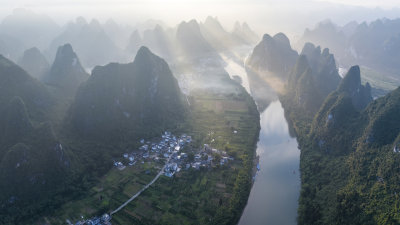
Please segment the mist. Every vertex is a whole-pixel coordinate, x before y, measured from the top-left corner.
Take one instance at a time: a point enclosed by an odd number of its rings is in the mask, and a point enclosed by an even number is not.
[[[122,24],[134,26],[150,19],[162,21],[169,26],[174,26],[184,20],[196,19],[200,21],[209,16],[217,16],[220,21],[228,30],[232,29],[234,21],[247,21],[259,34],[283,32],[292,37],[298,37],[306,27],[312,28],[318,21],[329,19],[341,26],[350,21],[369,21],[384,17],[393,18],[400,12],[399,8],[400,4],[396,1],[378,1],[374,0],[368,1],[314,0],[306,0],[302,1],[290,0],[279,1],[275,0],[268,0],[264,1],[256,0],[245,1],[241,0],[200,1],[196,0],[190,1],[173,0],[169,1],[152,0],[148,1],[109,1],[105,0],[99,1],[49,1],[43,0],[34,2],[23,0],[13,1],[3,0],[0,9],[1,19],[12,13],[14,8],[25,8],[34,12],[47,15],[57,22],[60,26],[77,17],[82,16],[89,20],[94,18],[104,23],[109,19],[113,19]]]
[[[117,0],[0,0],[0,224],[96,224],[100,225],[123,224],[263,225],[268,224],[302,225],[323,224],[400,224],[398,205],[400,151],[400,4],[397,0]]]

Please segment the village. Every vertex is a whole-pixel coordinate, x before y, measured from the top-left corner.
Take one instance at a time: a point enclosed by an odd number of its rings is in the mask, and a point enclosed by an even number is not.
[[[118,211],[131,201],[149,186],[156,181],[161,174],[170,178],[182,170],[187,170],[191,169],[198,170],[202,168],[206,168],[210,169],[219,166],[225,166],[230,161],[235,159],[223,151],[213,148],[208,144],[204,144],[200,147],[194,148],[190,145],[192,142],[192,137],[185,134],[178,136],[173,135],[171,132],[165,131],[161,138],[154,139],[153,141],[146,141],[143,139],[140,140],[140,145],[139,149],[129,152],[123,153],[121,158],[114,160],[113,164],[116,169],[123,170],[134,165],[155,162],[165,162],[164,166],[156,177],[139,192],[120,207],[109,214],[105,214],[100,217],[95,217],[88,219],[80,218],[82,219],[74,224],[77,225],[111,225],[112,214]],[[73,225],[70,221],[66,220],[68,224]]]
[[[163,174],[168,177],[172,177],[175,173],[179,173],[182,169],[187,170],[191,168],[198,170],[201,168],[212,168],[219,164],[221,166],[227,164],[229,160],[233,160],[233,157],[228,156],[226,152],[210,147],[210,145],[206,144],[196,150],[195,148],[191,148],[189,144],[193,141],[191,137],[183,133],[179,138],[166,130],[159,141],[146,141],[142,138],[140,141],[141,146],[138,151],[134,151],[123,154],[121,159],[114,161],[114,165],[118,170],[123,170],[128,166],[133,166],[138,163],[144,163],[153,161],[158,162],[162,160],[167,161],[167,163],[164,169]]]

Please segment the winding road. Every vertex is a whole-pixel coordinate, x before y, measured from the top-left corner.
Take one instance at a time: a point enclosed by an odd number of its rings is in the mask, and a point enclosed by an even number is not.
[[[124,203],[116,209],[109,214],[112,215],[116,213],[122,209],[132,201],[136,198],[144,191],[150,186],[162,175],[165,168],[169,162],[172,157],[172,153],[163,167],[153,180],[142,188],[141,190],[134,195]]]

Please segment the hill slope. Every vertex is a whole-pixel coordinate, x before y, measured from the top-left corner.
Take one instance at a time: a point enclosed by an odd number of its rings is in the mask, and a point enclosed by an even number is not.
[[[184,118],[185,110],[185,102],[183,96],[180,91],[177,81],[173,76],[166,62],[162,59],[150,52],[149,48],[141,47],[136,56],[134,62],[127,64],[120,64],[114,63],[94,69],[90,78],[82,85],[78,91],[75,101],[72,106],[70,121],[77,132],[83,134],[93,137],[116,138],[130,137],[134,134],[145,134],[161,132],[164,128],[176,126],[174,125]]]

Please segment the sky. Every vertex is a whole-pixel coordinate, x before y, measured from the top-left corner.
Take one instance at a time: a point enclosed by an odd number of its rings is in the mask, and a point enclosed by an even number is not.
[[[246,3],[244,4],[253,3],[269,3],[273,2],[277,3],[282,2],[289,2],[293,3],[298,2],[326,2],[339,3],[343,4],[364,6],[373,7],[382,6],[395,7],[400,5],[399,0],[33,0],[1,0],[2,5],[12,5],[16,6],[27,5],[34,5],[38,6],[51,5],[84,5],[109,4],[150,4],[160,4],[164,3],[171,4],[194,4],[217,3]]]
[[[110,6],[125,5],[150,5],[154,4],[161,5],[169,5],[173,4],[184,5],[199,5],[222,4],[228,5],[233,4],[279,4],[277,5],[286,4],[314,4],[322,2],[336,3],[339,4],[359,6],[370,7],[380,7],[385,8],[400,7],[400,1],[396,0],[0,0],[2,7],[49,7],[72,6],[92,6],[106,5]]]
[[[329,19],[341,25],[353,20],[360,21],[369,21],[384,17],[393,18],[400,14],[400,9],[395,10],[391,8],[400,8],[400,0],[0,0],[0,19],[12,13],[13,8],[26,8],[38,13],[42,13],[49,16],[61,25],[79,16],[83,16],[88,20],[95,18],[103,22],[111,17],[118,22],[132,25],[151,19],[159,19],[170,25],[175,25],[184,20],[196,19],[203,20],[209,15],[216,16],[227,29],[231,29],[235,21],[246,21],[260,33],[275,33],[281,31],[293,36],[300,35],[306,27],[312,27],[321,20]]]

